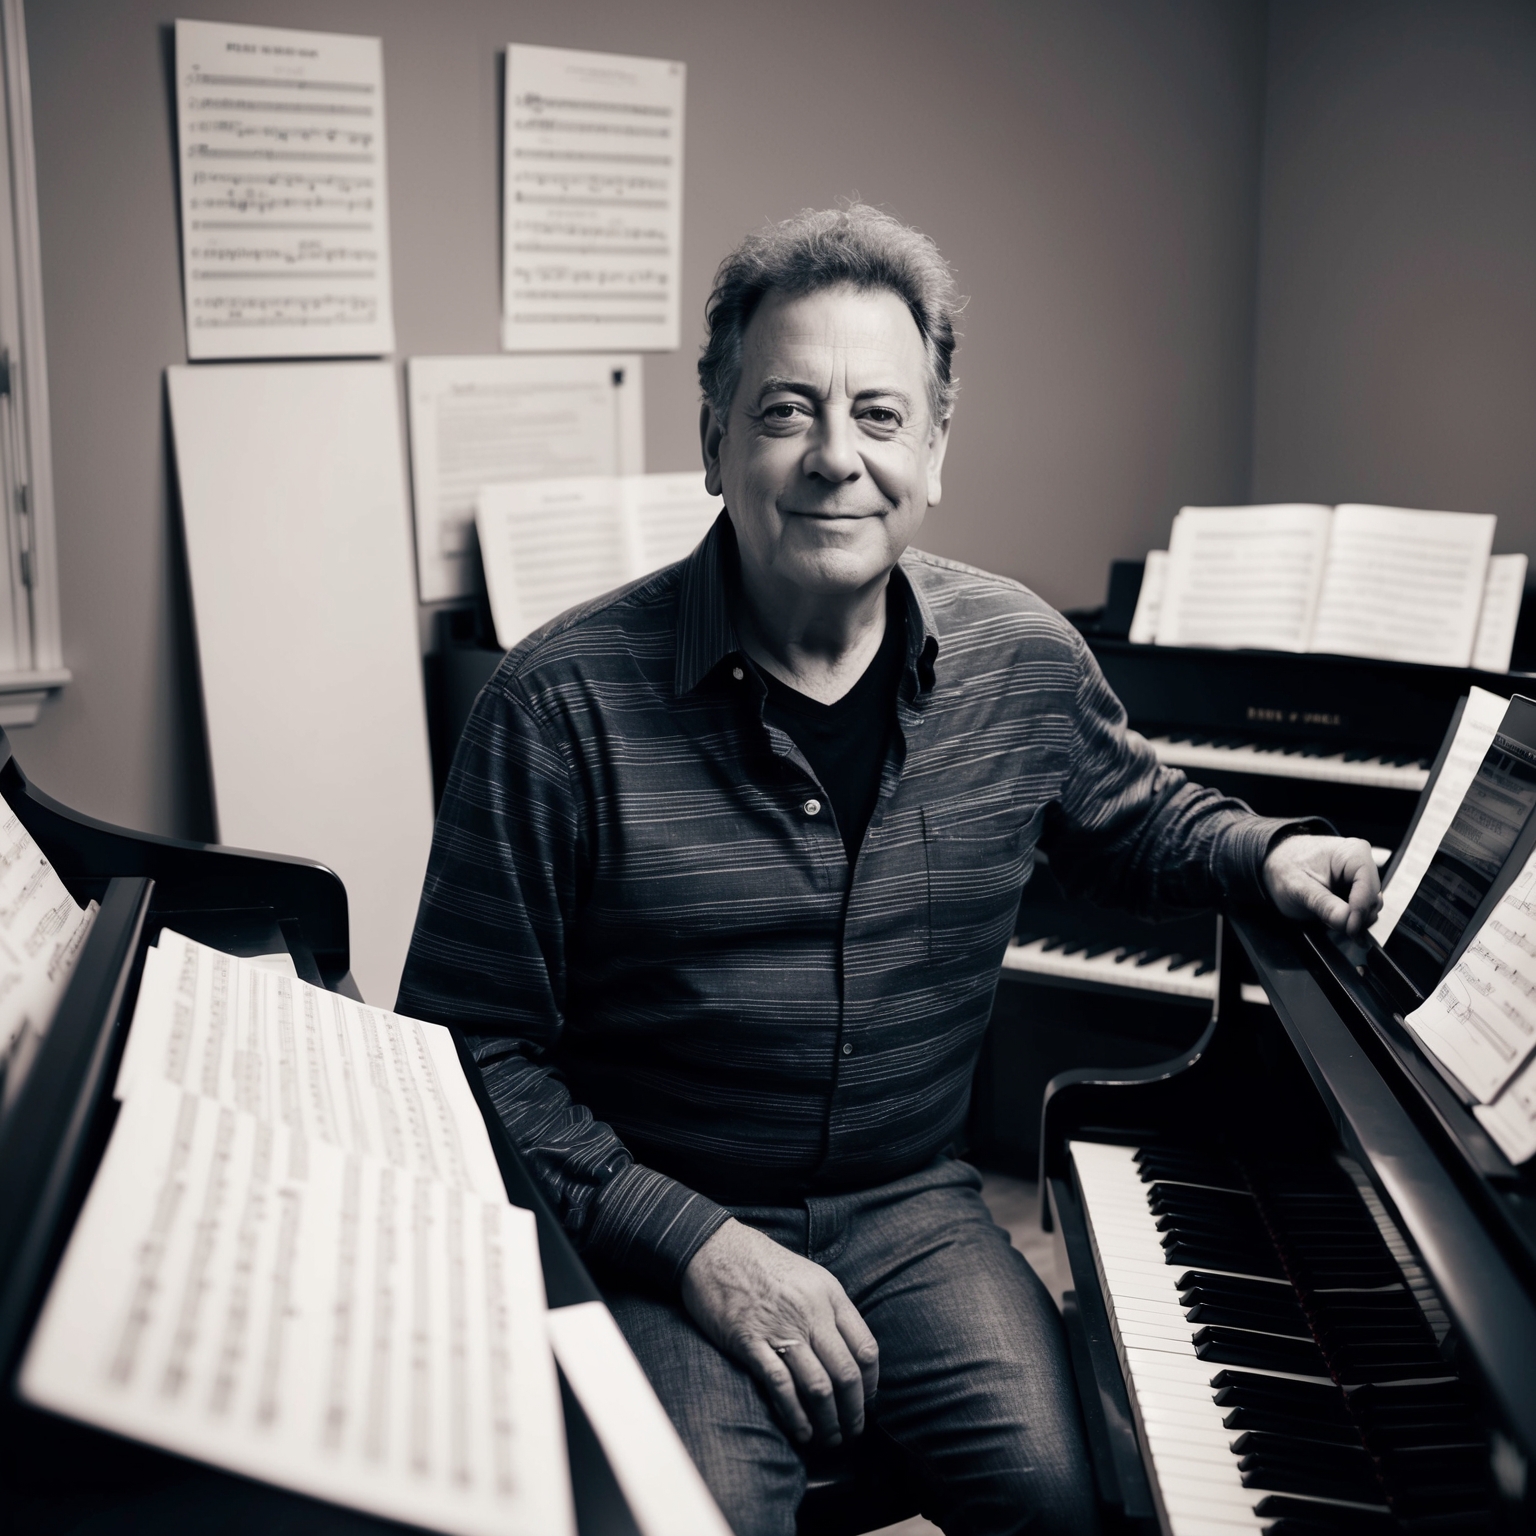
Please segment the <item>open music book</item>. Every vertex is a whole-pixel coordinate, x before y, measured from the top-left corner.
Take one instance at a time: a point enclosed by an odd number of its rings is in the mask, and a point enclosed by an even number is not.
[[[1508,701],[1474,688],[1454,718],[1404,844],[1387,872],[1382,912],[1371,933],[1397,971],[1425,1001],[1405,1014],[1407,1026],[1511,1161],[1522,1162],[1536,1154],[1536,849],[1536,702],[1517,695]]]
[[[509,648],[533,630],[567,609],[686,556],[706,533],[722,507],[721,499],[706,492],[699,472],[562,478],[484,486],[479,494],[476,516],[482,564],[499,644]]]
[[[1174,521],[1162,591],[1149,593],[1148,608],[1156,607],[1156,644],[1328,653],[1425,664],[1507,670],[1525,577],[1524,556],[1491,557],[1496,519],[1492,515],[1423,511],[1361,505],[1284,505],[1181,509]],[[1139,606],[1134,631],[1139,639],[1152,625]]]
[[[487,1132],[445,1029],[376,1010],[165,932],[150,956],[118,1085],[124,1103],[26,1354],[19,1385],[29,1402],[275,1484],[457,1536],[560,1536],[575,1529],[533,1214],[508,1203]]]

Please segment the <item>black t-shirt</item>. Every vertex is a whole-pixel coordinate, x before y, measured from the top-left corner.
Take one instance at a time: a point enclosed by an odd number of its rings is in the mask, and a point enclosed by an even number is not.
[[[828,705],[807,697],[759,667],[767,692],[764,719],[788,734],[805,756],[829,800],[851,866],[855,861],[878,798],[881,772],[895,716],[897,689],[905,661],[905,621],[903,607],[893,593],[888,602],[885,631],[879,650],[860,678],[843,697]]]

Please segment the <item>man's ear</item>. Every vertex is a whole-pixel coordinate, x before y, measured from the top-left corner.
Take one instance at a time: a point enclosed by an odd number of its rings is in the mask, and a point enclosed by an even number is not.
[[[932,427],[928,443],[929,455],[927,478],[929,506],[939,505],[942,494],[942,470],[948,443],[951,418],[947,418]]]
[[[706,402],[700,409],[700,433],[706,490],[712,495],[723,495],[720,459],[720,446],[724,431],[711,404]]]

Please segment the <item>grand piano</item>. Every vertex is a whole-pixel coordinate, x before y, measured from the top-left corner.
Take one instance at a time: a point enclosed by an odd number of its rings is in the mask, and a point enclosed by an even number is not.
[[[1084,1069],[1057,1076],[1045,1097],[1041,1131],[1042,1213],[1073,1279],[1065,1310],[1098,1482],[1111,1529],[1188,1536],[1267,1529],[1282,1536],[1533,1530],[1536,1522],[1536,1178],[1508,1162],[1414,1044],[1358,948],[1270,920],[1236,920],[1219,930],[1218,999],[1205,1029],[1190,1051],[1158,1066],[1120,1071]],[[1267,1003],[1244,1002],[1243,974],[1254,974]]]
[[[116,1107],[110,1092],[135,1002],[146,949],[166,926],[242,957],[286,955],[302,979],[356,997],[348,966],[347,900],[341,880],[316,863],[132,833],[86,817],[51,799],[26,780],[0,730],[0,791],[80,903],[95,898],[101,905],[57,1013],[20,1083],[9,1083],[0,1129],[0,1527],[5,1536],[186,1531],[366,1536],[402,1527],[216,1470],[43,1413],[19,1400],[14,1387],[25,1344],[113,1124]],[[599,1300],[600,1294],[531,1182],[485,1095],[480,1073],[466,1060],[466,1074],[485,1118],[510,1200],[536,1214],[547,1298],[552,1308]],[[582,1409],[561,1381],[578,1527],[583,1536],[637,1536],[636,1523]]]
[[[1364,948],[1263,918],[1186,917],[1159,929],[1066,900],[1043,868],[1022,907],[976,1098],[983,1141],[1043,1099],[1038,1146],[1042,1222],[1056,1232],[1062,1273],[1072,1275],[1065,1311],[1100,1493],[1110,1530],[1189,1536],[1268,1529],[1279,1536],[1536,1530],[1536,1174],[1510,1164],[1405,1030],[1389,974]],[[1320,814],[1386,852],[1399,844],[1457,701],[1472,684],[1504,694],[1536,691],[1536,678],[1319,657],[1132,646],[1124,635],[1135,593],[1121,574],[1119,602],[1074,617],[1129,714],[1162,758],[1274,815]],[[1047,1086],[1005,1074],[1042,1043],[1070,1055],[1082,1025],[1105,1060],[1058,1073]],[[1517,666],[1531,658],[1529,610],[1516,649]]]

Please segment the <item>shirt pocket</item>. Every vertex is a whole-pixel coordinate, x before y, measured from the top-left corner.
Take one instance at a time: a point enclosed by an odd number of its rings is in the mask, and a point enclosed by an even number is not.
[[[931,964],[990,968],[997,965],[1015,926],[1021,893],[1031,870],[1043,813],[1040,807],[1013,803],[987,810],[942,805],[924,808],[923,820],[928,899],[928,951]]]

